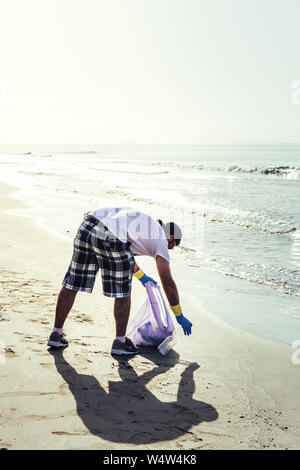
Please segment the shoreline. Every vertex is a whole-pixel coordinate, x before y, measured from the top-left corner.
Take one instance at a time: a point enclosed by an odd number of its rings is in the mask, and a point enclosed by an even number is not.
[[[67,236],[55,230],[45,223],[43,218],[31,214],[27,215],[25,211],[30,211],[34,210],[35,204],[27,199],[22,197],[22,188],[12,185],[8,185],[17,190],[8,195],[9,198],[20,201],[20,205],[24,205],[24,209],[20,207],[4,211],[4,213],[15,217],[33,219],[38,229],[41,229],[52,235],[56,236],[69,243],[73,243],[73,236]],[[224,319],[214,312],[205,308],[200,298],[201,314],[205,315],[207,319],[210,319],[216,326],[228,328],[235,330],[237,334],[240,332],[247,334],[263,341],[269,341],[282,346],[287,347],[286,343],[262,337],[262,336],[252,333],[246,331],[241,328],[233,326]],[[156,270],[153,267],[153,260],[145,257],[143,259],[143,264],[148,266],[149,272],[152,271],[152,274],[157,276]],[[185,298],[189,305],[192,305],[194,297],[189,294],[184,294],[183,297]],[[4,185],[1,181],[0,185]],[[177,261],[173,262],[177,264]]]
[[[291,363],[292,349],[277,342],[257,337],[229,325],[217,315],[206,311],[196,297],[182,295],[182,302],[190,308],[193,331],[192,336],[179,342],[166,358],[155,352],[137,356],[129,361],[118,361],[109,355],[114,329],[111,300],[102,296],[98,277],[93,295],[78,295],[73,309],[66,323],[66,329],[70,334],[70,346],[61,358],[50,355],[45,344],[52,327],[56,297],[72,252],[72,246],[69,241],[59,238],[17,212],[27,208],[26,203],[10,196],[13,186],[0,183],[1,197],[0,215],[3,227],[1,268],[5,290],[1,294],[2,316],[0,338],[11,351],[6,351],[6,364],[0,364],[0,371],[2,387],[0,395],[1,419],[0,446],[15,449],[81,449],[211,449],[300,448],[299,425],[297,415],[299,380],[297,367]],[[143,287],[135,284],[133,288],[131,316],[145,299]]]
[[[53,228],[53,219],[43,217],[43,213],[47,210],[45,206],[39,206],[37,201],[33,200],[34,196],[31,198],[29,193],[20,186],[10,185],[13,191],[7,196],[12,199],[20,201],[20,205],[4,212],[10,215],[16,217],[28,218],[33,220],[37,227],[71,244],[73,243],[73,236],[76,231],[81,219],[79,210],[77,223],[73,219],[71,223],[68,217],[64,231]],[[264,331],[266,327],[265,323],[258,325],[254,329],[250,328],[242,320],[239,322],[234,318],[223,316],[220,312],[220,307],[215,304],[215,312],[214,307],[208,306],[204,306],[204,299],[200,299],[201,310],[207,310],[210,315],[215,315],[221,322],[225,322],[227,326],[249,334],[261,339],[269,341],[273,341],[278,344],[290,347],[292,341],[289,340],[290,333],[288,333],[284,339],[273,333],[269,335]],[[171,261],[173,265],[173,269],[176,279],[180,279],[185,288],[190,293],[184,293],[184,296],[180,291],[180,297],[192,297],[187,274],[184,271],[179,261],[171,257]],[[152,260],[144,256],[143,264],[149,275],[157,276],[156,268]],[[210,290],[212,281],[217,275],[221,278],[220,273],[208,273],[210,281],[209,288]],[[260,289],[264,286],[250,285],[249,289]],[[90,203],[86,206],[82,208],[82,213],[86,212],[90,207]],[[201,283],[205,278],[205,273],[201,273]],[[72,200],[75,196],[72,194],[67,196]],[[210,299],[206,297],[206,303],[210,304]],[[49,194],[51,198],[51,193],[55,194],[52,189]],[[238,280],[238,282],[250,282],[248,281]],[[207,294],[202,291],[203,297]],[[299,325],[297,321],[295,328]],[[66,210],[70,210],[70,205]],[[222,291],[218,293],[222,296]],[[289,318],[289,322],[294,320]],[[192,305],[192,301],[188,304]],[[85,197],[86,201],[89,198]],[[52,227],[49,221],[52,222]],[[1,182],[0,184],[7,184]]]

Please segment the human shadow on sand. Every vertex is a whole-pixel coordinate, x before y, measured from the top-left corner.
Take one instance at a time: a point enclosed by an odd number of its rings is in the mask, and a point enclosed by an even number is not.
[[[77,413],[88,430],[93,434],[111,442],[141,444],[147,444],[175,439],[189,432],[190,428],[204,421],[208,422],[216,420],[218,416],[216,409],[210,404],[192,399],[195,388],[193,373],[200,366],[196,363],[187,363],[179,360],[179,356],[173,349],[165,358],[156,350],[144,348],[140,355],[141,359],[146,358],[147,362],[143,361],[149,366],[149,360],[157,365],[138,376],[130,363],[130,359],[122,357],[114,357],[118,362],[118,370],[121,381],[110,381],[107,393],[96,378],[90,375],[80,374],[66,361],[61,350],[54,350],[50,347],[49,353],[53,355],[57,370],[68,385],[77,403]],[[164,383],[162,379],[162,387],[166,397],[166,401],[161,401],[150,391],[146,388],[146,384],[159,375],[165,373],[179,362],[188,365],[178,378],[177,401],[170,401],[170,387],[175,385],[168,382],[172,380],[168,375]],[[137,370],[141,369],[141,364],[136,362]]]

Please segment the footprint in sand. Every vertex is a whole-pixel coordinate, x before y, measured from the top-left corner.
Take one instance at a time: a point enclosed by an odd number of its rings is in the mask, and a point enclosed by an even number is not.
[[[2,350],[5,352],[6,357],[11,357],[9,358],[16,357],[17,357],[17,355],[14,350],[10,347],[6,347]]]
[[[51,368],[53,368],[53,364],[47,363],[40,363],[41,366],[48,369]]]
[[[75,436],[83,436],[91,434],[88,431],[84,432],[74,432],[58,431],[52,431],[52,434],[58,435]]]
[[[93,321],[88,315],[84,314],[78,314],[74,317],[75,321],[83,322],[82,321],[86,322],[93,323]]]

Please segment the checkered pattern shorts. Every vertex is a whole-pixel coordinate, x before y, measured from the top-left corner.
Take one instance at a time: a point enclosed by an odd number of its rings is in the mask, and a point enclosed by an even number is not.
[[[84,220],[80,227],[74,240],[73,255],[67,272],[63,281],[63,285],[65,288],[77,291],[92,292],[99,268],[102,276],[103,294],[109,297],[121,298],[130,296],[133,271],[135,262],[134,257],[129,248],[130,242],[125,243],[116,238],[101,221],[94,218],[91,220]]]

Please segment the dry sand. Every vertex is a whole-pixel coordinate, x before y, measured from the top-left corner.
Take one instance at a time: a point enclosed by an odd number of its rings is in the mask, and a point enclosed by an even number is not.
[[[27,204],[7,195],[14,193],[15,188],[1,184],[1,234],[1,279],[0,338],[5,348],[5,363],[0,364],[0,448],[20,449],[225,449],[300,448],[299,411],[300,367],[291,363],[292,350],[286,346],[259,338],[231,327],[215,316],[202,308],[198,298],[188,298],[181,292],[181,302],[193,323],[192,337],[183,338],[167,356],[161,356],[156,350],[149,350],[129,360],[117,359],[110,357],[110,346],[114,336],[113,301],[102,296],[99,278],[93,294],[79,293],[72,311],[65,325],[70,345],[63,353],[48,351],[47,340],[52,328],[57,295],[72,252],[72,244],[39,227],[34,219],[28,217]],[[145,299],[144,288],[135,280],[132,298],[132,315]],[[24,209],[23,217],[5,213],[9,209]]]

